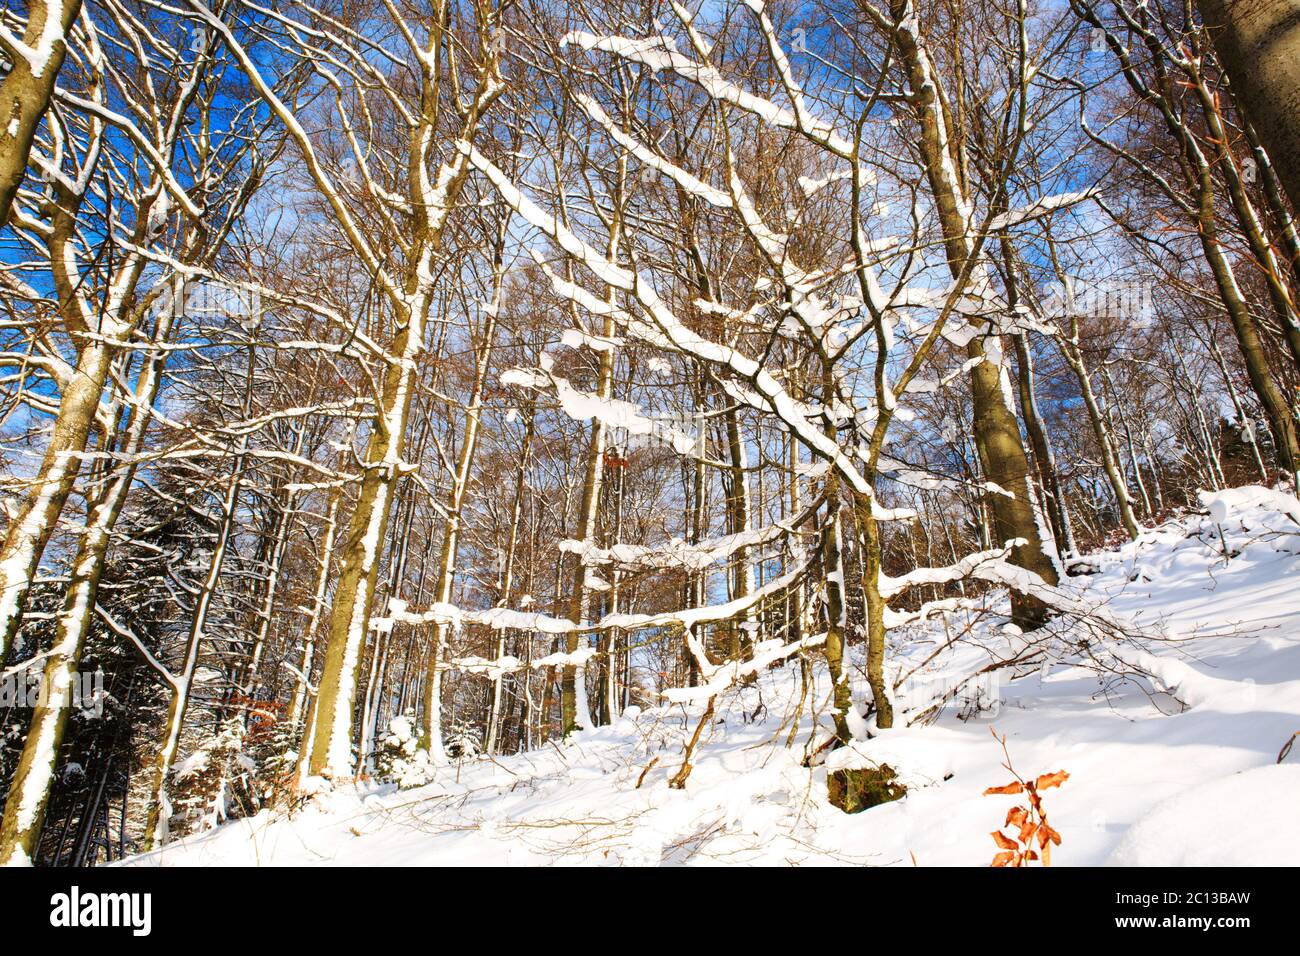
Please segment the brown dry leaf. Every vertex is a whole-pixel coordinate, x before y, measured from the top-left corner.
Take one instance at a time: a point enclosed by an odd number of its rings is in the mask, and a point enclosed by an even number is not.
[[[1012,825],[1021,826],[1027,817],[1027,810],[1023,807],[1017,806],[1008,811],[1004,826]]]
[[[1000,848],[1013,851],[1019,848],[1017,843],[999,831],[993,831],[991,834],[995,842]]]
[[[1063,782],[1069,778],[1069,774],[1063,770],[1059,770],[1053,773],[1040,775],[1036,781],[1036,789],[1040,790],[1055,787],[1059,787]]]
[[[1006,867],[1011,863],[1015,855],[1011,852],[1003,852],[996,855],[993,859],[990,865],[993,867]]]
[[[1024,786],[1019,782],[1015,782],[999,787],[990,787],[984,791],[984,795],[1001,795],[1018,794],[1024,791]]]

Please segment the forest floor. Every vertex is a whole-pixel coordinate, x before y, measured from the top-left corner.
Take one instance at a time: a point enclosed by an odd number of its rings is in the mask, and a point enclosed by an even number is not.
[[[1073,577],[1068,586],[1080,598],[1130,624],[1138,636],[1126,642],[1125,661],[1139,661],[1152,678],[1131,678],[1057,649],[1029,671],[988,680],[926,724],[880,732],[834,754],[832,762],[889,763],[910,788],[903,799],[848,816],[827,802],[826,765],[807,767],[806,755],[825,739],[827,677],[818,660],[810,702],[800,707],[802,672],[797,662],[766,671],[754,685],[719,695],[712,725],[704,730],[685,790],[667,785],[704,710],[703,701],[630,712],[611,726],[578,734],[570,743],[510,757],[469,759],[439,770],[435,783],[406,791],[372,785],[334,789],[294,813],[264,812],[128,861],[135,865],[732,864],[983,865],[998,851],[991,836],[1019,797],[982,795],[1011,779],[990,728],[1003,735],[1015,768],[1025,778],[1064,769],[1070,778],[1043,795],[1051,823],[1061,836],[1053,865],[1293,864],[1300,859],[1300,741],[1280,765],[1278,753],[1300,724],[1300,502],[1260,487],[1207,497],[1209,514],[1190,514],[1145,533],[1139,541],[1089,558],[1092,573]],[[908,694],[933,696],[953,674],[966,673],[1016,637],[996,606],[890,632],[892,666],[930,660]],[[857,674],[854,700],[869,697]]]

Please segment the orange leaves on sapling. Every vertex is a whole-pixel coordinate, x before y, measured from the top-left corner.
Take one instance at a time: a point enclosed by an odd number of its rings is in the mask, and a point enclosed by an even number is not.
[[[1061,834],[1049,825],[1041,794],[1042,791],[1061,786],[1070,776],[1063,770],[1042,774],[1032,780],[1025,780],[1014,770],[1004,737],[999,737],[994,729],[993,734],[1003,748],[1004,757],[1003,767],[1016,778],[1009,784],[985,789],[984,796],[1025,794],[1026,805],[1016,805],[1009,809],[1002,828],[1017,828],[1013,836],[996,829],[991,835],[1000,852],[995,855],[991,863],[992,867],[1022,867],[1031,862],[1041,861],[1043,866],[1050,866],[1051,847],[1061,843]]]

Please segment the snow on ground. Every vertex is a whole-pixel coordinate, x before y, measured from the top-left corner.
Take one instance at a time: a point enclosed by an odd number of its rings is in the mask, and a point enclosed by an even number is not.
[[[1065,661],[984,687],[987,709],[950,705],[931,723],[886,731],[835,754],[890,763],[911,787],[905,799],[849,816],[827,804],[825,766],[803,766],[814,724],[805,705],[791,746],[786,747],[802,687],[798,663],[766,672],[756,684],[719,698],[714,725],[704,734],[686,790],[668,788],[703,705],[629,712],[615,724],[524,755],[468,761],[441,769],[435,782],[416,790],[340,788],[290,816],[264,813],[129,861],[134,865],[759,864],[984,865],[996,850],[991,837],[1016,799],[982,792],[1010,780],[990,727],[1005,737],[1015,768],[1026,777],[1064,768],[1071,775],[1062,787],[1045,793],[1048,815],[1063,839],[1052,855],[1054,865],[1300,864],[1300,746],[1279,766],[1278,751],[1300,723],[1300,502],[1266,489],[1249,487],[1206,497],[1209,515],[1193,515],[1145,533],[1139,541],[1090,559],[1096,573],[1071,580],[1085,597],[1155,638],[1138,655],[1159,683],[1116,679]],[[928,657],[954,625],[946,633],[938,622],[893,635],[895,667]],[[819,663],[811,701],[825,727],[828,685]],[[986,614],[971,628],[972,640],[987,640],[1005,624]],[[949,668],[969,659],[948,653]]]

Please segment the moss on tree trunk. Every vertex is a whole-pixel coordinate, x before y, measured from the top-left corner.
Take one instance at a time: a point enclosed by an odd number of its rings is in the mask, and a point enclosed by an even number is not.
[[[828,793],[830,802],[845,813],[855,813],[902,798],[906,793],[906,788],[898,779],[894,770],[887,763],[875,768],[848,769],[828,772]]]

